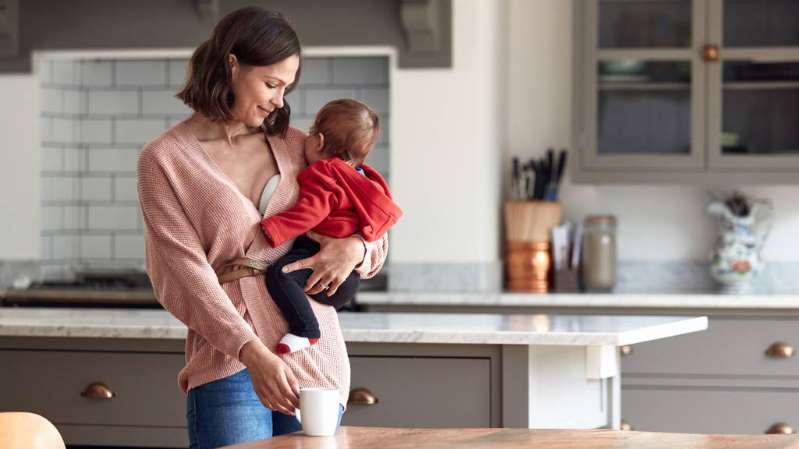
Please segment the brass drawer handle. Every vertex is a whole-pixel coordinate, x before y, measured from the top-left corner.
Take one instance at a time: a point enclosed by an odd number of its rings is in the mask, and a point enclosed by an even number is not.
[[[627,356],[633,353],[633,349],[631,345],[625,345],[620,347],[620,352],[622,356]]]
[[[795,351],[793,347],[787,343],[783,342],[774,342],[766,351],[766,355],[771,358],[780,359],[784,359],[789,358],[795,355]]]
[[[116,396],[116,395],[109,387],[102,383],[95,382],[89,385],[81,392],[81,396],[89,399],[104,400],[109,400]]]
[[[348,402],[354,405],[373,405],[379,402],[378,398],[370,391],[365,388],[356,388],[350,391]]]
[[[794,432],[791,426],[783,422],[779,422],[772,425],[765,433],[768,434],[793,434]]]
[[[720,60],[720,50],[718,45],[712,44],[708,44],[703,47],[702,52],[703,60],[706,62],[716,62]]]
[[[633,429],[631,425],[627,422],[623,420],[621,420],[620,426],[620,430],[623,431],[632,431]]]

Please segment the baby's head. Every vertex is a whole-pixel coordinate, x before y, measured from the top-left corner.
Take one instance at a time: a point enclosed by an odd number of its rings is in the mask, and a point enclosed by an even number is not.
[[[305,143],[305,155],[309,165],[319,160],[334,157],[338,157],[355,167],[363,163],[377,140],[379,129],[379,119],[375,111],[366,105],[358,101],[350,99],[341,99],[329,102],[318,112]]]

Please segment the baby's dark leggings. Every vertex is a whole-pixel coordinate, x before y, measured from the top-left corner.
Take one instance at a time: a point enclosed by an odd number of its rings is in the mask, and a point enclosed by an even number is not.
[[[289,332],[295,335],[308,338],[320,338],[319,326],[304,290],[305,284],[312,273],[312,269],[303,269],[288,273],[283,273],[282,268],[290,263],[313,256],[320,250],[320,244],[304,235],[297,238],[293,246],[289,252],[267,268],[266,275],[266,284],[268,291],[289,324]],[[340,286],[335,294],[328,298],[326,290],[311,296],[316,301],[323,304],[331,305],[338,310],[354,298],[358,288],[360,280],[358,273],[353,271]]]

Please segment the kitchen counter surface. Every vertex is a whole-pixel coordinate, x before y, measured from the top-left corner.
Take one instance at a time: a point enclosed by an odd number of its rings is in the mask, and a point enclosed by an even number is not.
[[[799,309],[799,292],[795,294],[724,294],[718,293],[640,294],[627,293],[615,294],[536,294],[514,293],[435,293],[413,292],[362,292],[357,295],[357,302],[362,305],[400,305],[437,306],[501,306],[570,307],[639,308],[720,309]]]
[[[707,317],[568,315],[523,315],[388,313],[341,313],[339,316],[345,340],[349,342],[532,345],[608,345],[615,346],[631,344],[704,330],[707,326]],[[141,338],[146,339],[184,339],[187,332],[186,326],[163,310],[39,308],[0,307],[0,336],[25,337]]]
[[[330,437],[308,437],[299,432],[260,441],[230,446],[225,449],[273,449],[324,448],[356,449],[380,447],[384,449],[395,449],[421,447],[440,449],[468,448],[475,449],[553,449],[628,449],[632,448],[645,449],[667,448],[678,449],[799,449],[799,435],[706,435],[605,430],[539,430],[496,428],[444,429],[421,429],[366,427],[344,427],[339,429],[335,435]]]

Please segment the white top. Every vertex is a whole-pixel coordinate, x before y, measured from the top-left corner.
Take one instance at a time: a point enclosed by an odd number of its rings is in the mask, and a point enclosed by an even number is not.
[[[541,314],[537,315],[365,313],[340,313],[339,317],[345,342],[405,343],[544,345],[568,345],[572,346],[603,345],[617,346],[654,340],[707,329],[707,317],[574,315]],[[164,310],[79,309],[61,308],[0,308],[0,336],[33,337],[140,338],[151,339],[184,339],[187,334],[186,326]]]
[[[264,188],[261,195],[259,200],[258,209],[261,215],[264,215],[269,201],[273,195],[276,190],[281,178],[279,174],[275,174],[269,179]]]

